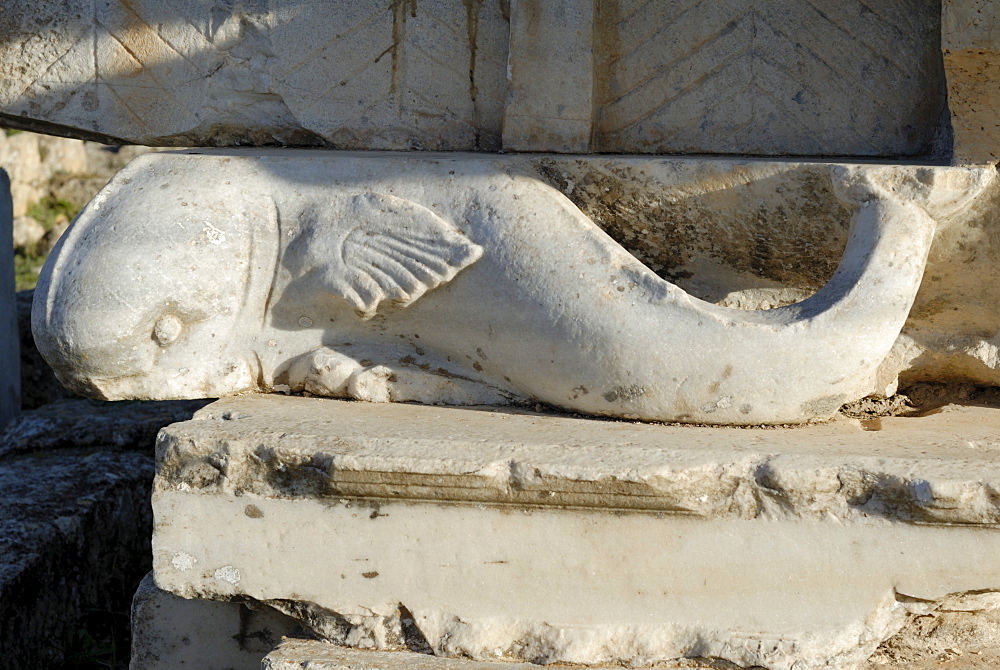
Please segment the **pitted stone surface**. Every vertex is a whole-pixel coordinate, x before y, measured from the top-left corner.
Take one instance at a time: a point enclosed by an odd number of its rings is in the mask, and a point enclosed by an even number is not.
[[[150,569],[150,538],[152,523],[150,489],[154,472],[152,449],[157,430],[168,422],[187,419],[202,401],[145,405],[134,403],[98,404],[85,400],[58,402],[23,413],[0,431],[0,647],[8,667],[29,669],[59,667],[72,662],[90,633],[103,645],[111,631],[127,625],[127,604],[143,574]]]
[[[1000,77],[1000,6],[990,0],[944,0],[942,11],[942,46],[948,85],[948,99],[955,136],[955,163],[997,163],[1000,159],[1000,115],[996,112],[1000,105],[1000,96],[996,83]]]
[[[118,449],[148,450],[154,442],[159,429],[173,422],[185,420],[204,405],[206,401],[174,401],[139,403],[104,403],[81,399],[61,399],[24,412],[0,431],[0,456],[50,449],[85,447],[106,447]]]
[[[154,463],[149,454],[95,448],[43,450],[25,454],[0,456],[0,646],[7,668],[61,668],[83,628],[82,620],[96,612],[119,612],[149,564],[149,532],[152,522],[149,495]]]
[[[158,586],[181,596],[227,600],[246,596],[281,610],[324,639],[357,648],[404,649],[419,641],[437,654],[492,660],[642,665],[695,656],[778,670],[856,667],[916,615],[1000,592],[1000,571],[991,557],[1000,550],[995,502],[997,410],[953,407],[922,418],[883,419],[881,431],[866,431],[850,420],[792,430],[714,429],[601,421],[526,412],[350,403],[320,399],[263,396],[225,399],[161,433],[155,494],[154,567]]]
[[[363,403],[281,396],[246,396],[219,401],[198,412],[193,420],[168,426],[159,437],[157,491],[335,501],[345,496],[679,512],[704,518],[793,520],[835,518],[846,522],[875,518],[917,523],[1000,524],[1000,504],[990,492],[1000,486],[1000,410],[951,406],[925,417],[881,419],[881,431],[863,430],[856,420],[841,418],[827,424],[780,430],[648,425],[513,410],[444,408]]]
[[[33,0],[8,7],[0,33],[0,120],[29,129],[167,146],[314,145],[356,149],[431,149],[654,153],[703,153],[828,156],[947,156],[950,151],[939,0],[882,0],[874,10],[869,3],[843,0],[585,3],[542,0],[421,0],[303,3],[281,0],[261,5],[236,5],[218,0],[86,2]],[[987,107],[990,57],[971,66],[949,65],[948,91],[964,148],[976,140],[965,132],[981,120],[996,124]],[[960,12],[975,11],[989,0],[945,4],[947,53],[949,5],[958,4]]]
[[[860,670],[990,670],[1000,666],[1000,600],[997,593],[983,593],[948,598],[929,611],[911,614],[907,623],[897,634],[884,642]]]
[[[542,670],[543,666],[530,663],[522,663],[512,667],[510,663],[496,663],[439,657],[409,652],[387,652],[355,650],[317,641],[287,639],[263,659],[260,670],[495,670]]]
[[[515,665],[420,655],[409,652],[382,652],[351,649],[318,641],[293,639],[286,639],[263,660],[262,670],[531,670],[543,667],[528,663]],[[994,670],[1000,660],[1000,656],[995,647],[982,648],[956,636],[940,640],[912,639],[914,646],[908,653],[895,656],[879,656],[863,666],[862,670]],[[658,665],[658,668],[694,670],[719,670],[719,665],[710,659],[690,658]],[[941,628],[955,628],[946,613],[938,616],[921,618],[930,619]],[[942,626],[941,618],[947,620]]]
[[[124,171],[82,212],[43,270],[35,296],[33,329],[38,347],[66,386],[82,394],[107,399],[199,398],[287,388],[333,397],[440,404],[547,404],[582,413],[648,420],[747,425],[797,423],[831,417],[843,404],[886,389],[909,360],[898,354],[880,371],[910,312],[936,231],[966,221],[998,191],[995,170],[904,165],[783,163],[702,159],[596,158],[259,151],[145,155]],[[698,245],[747,272],[762,266],[774,277],[818,283],[816,295],[785,294],[757,278],[737,288],[728,267],[700,273],[697,261],[671,247],[673,238],[696,236],[716,226]],[[795,256],[812,246],[829,268],[832,245],[812,242],[848,221],[850,231],[832,278]],[[699,277],[732,303],[713,306],[664,279],[671,265],[676,276]],[[799,244],[746,257],[780,220],[798,228]],[[643,256],[647,266],[601,230],[596,220]],[[676,267],[691,259],[691,275]]]

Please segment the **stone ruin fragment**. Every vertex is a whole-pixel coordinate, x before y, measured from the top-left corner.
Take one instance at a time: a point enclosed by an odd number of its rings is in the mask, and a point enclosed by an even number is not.
[[[158,437],[153,573],[135,596],[132,668],[503,667],[512,662],[684,667],[861,668],[919,618],[958,610],[988,622],[999,604],[997,410],[952,406],[936,415],[859,421],[837,414],[841,406],[918,382],[1000,385],[998,116],[995,112],[1000,13],[990,2],[919,0],[701,3],[503,0],[301,3],[21,2],[6,11],[0,55],[0,121],[11,126],[88,138],[200,148],[138,157],[86,207],[52,253],[36,291],[32,325],[38,346],[68,389],[102,399],[223,398]]]

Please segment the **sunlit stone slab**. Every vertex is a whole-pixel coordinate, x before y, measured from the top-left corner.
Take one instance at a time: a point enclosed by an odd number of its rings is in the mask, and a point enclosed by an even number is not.
[[[313,145],[373,149],[498,149],[506,72],[508,26],[503,3],[436,0],[388,2],[300,2],[236,3],[211,0],[132,0],[50,2],[41,0],[5,4],[0,14],[0,121],[50,132],[161,146]]]
[[[245,397],[221,401],[203,410],[195,420],[166,428],[159,439],[154,568],[158,586],[184,597],[219,599],[249,597],[282,609],[325,638],[345,645],[391,649],[421,642],[440,655],[545,662],[648,664],[683,657],[711,657],[774,669],[853,667],[906,623],[907,614],[933,608],[956,593],[1000,590],[997,487],[1000,416],[995,410],[951,408],[924,418],[883,419],[881,431],[865,431],[850,420],[786,431],[638,425],[523,412],[369,404],[287,397]]]
[[[714,2],[577,2],[573,0],[436,0],[234,3],[221,0],[111,0],[107,2],[20,0],[0,12],[0,122],[42,131],[165,146],[316,145],[360,149],[439,149],[580,152],[748,154],[778,156],[918,156],[946,158],[952,150],[947,104],[950,100],[963,159],[975,142],[982,121],[994,147],[996,115],[989,111],[989,82],[995,79],[995,50],[977,53],[951,37],[966,15],[992,12],[989,0],[946,1],[943,46],[941,0],[770,0]]]
[[[948,96],[955,136],[955,162],[972,163],[997,163],[1000,159],[1000,90],[996,83],[1000,78],[1000,5],[990,0],[944,0],[943,5],[942,45],[948,84]]]
[[[945,606],[966,608],[952,611],[939,610],[931,616],[917,616],[911,627],[904,629],[907,638],[905,644],[894,640],[893,646],[885,647],[862,666],[861,670],[983,670],[995,668],[1000,660],[1000,650],[995,646],[996,612],[983,613],[979,608],[986,603],[975,603],[974,597],[964,602],[954,601]],[[538,666],[530,664],[505,664],[430,656],[406,651],[386,652],[350,649],[320,641],[289,639],[284,641],[263,660],[263,670],[535,670]],[[683,659],[656,665],[667,670],[720,670],[718,659],[698,659]],[[972,619],[990,621],[992,627],[968,622]],[[927,629],[932,628],[933,632],[928,636]]]
[[[508,663],[474,661],[466,659],[445,658],[410,652],[360,651],[317,641],[294,639],[286,639],[264,658],[261,665],[261,670],[542,670],[543,666],[527,663],[512,666]]]

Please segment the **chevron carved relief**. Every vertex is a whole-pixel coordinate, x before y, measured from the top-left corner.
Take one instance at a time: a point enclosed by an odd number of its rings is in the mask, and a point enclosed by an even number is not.
[[[937,0],[627,0],[603,3],[602,32],[598,40],[605,70],[598,96],[595,142],[598,151],[734,153],[798,154],[912,155],[927,152],[935,140],[934,131],[944,108],[943,74],[937,42],[940,25]]]
[[[342,148],[405,148],[430,149],[498,149],[500,120],[505,92],[508,25],[499,2],[460,3],[453,0],[392,0],[384,3],[356,2],[310,4],[271,33],[271,40],[288,48],[274,66],[274,86],[296,117]],[[344,119],[366,118],[368,127],[361,133]],[[300,42],[309,45],[306,49],[297,48]]]
[[[509,24],[505,0],[385,0],[358,2],[300,2],[288,0],[248,0],[236,3],[218,0],[79,0],[85,7],[76,15],[54,6],[38,20],[18,6],[10,21],[20,32],[12,39],[0,41],[0,104],[8,114],[37,117],[94,133],[150,144],[324,144],[338,148],[498,150],[505,88]],[[31,58],[19,58],[18,43],[38,44]]]
[[[987,32],[993,1],[906,0],[319,0],[21,0],[0,4],[0,116],[72,129],[101,138],[155,145],[317,145],[345,149],[510,150],[567,152],[678,153],[839,156],[943,156],[951,149],[942,46],[946,35],[955,135],[967,146],[996,144],[991,105],[980,103],[992,94],[993,43],[955,41],[969,23],[976,34]],[[980,93],[968,80],[984,83]]]

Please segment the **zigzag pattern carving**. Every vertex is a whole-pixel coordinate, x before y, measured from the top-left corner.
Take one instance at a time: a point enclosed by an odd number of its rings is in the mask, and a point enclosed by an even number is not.
[[[284,23],[280,29],[284,34],[305,36],[305,43],[314,46],[275,70],[276,87],[297,116],[319,126],[323,123],[317,117],[330,117],[329,109],[343,109],[340,119],[362,116],[380,120],[379,126],[390,136],[410,137],[416,148],[466,148],[440,145],[442,126],[447,125],[469,138],[470,148],[498,148],[499,130],[505,86],[508,23],[494,4],[477,3],[471,11],[459,2],[417,2],[413,0],[394,0],[372,12],[372,3],[319,3]],[[349,131],[328,130],[335,144],[348,148],[365,148],[365,139],[357,140]],[[299,102],[299,90],[312,91]]]
[[[763,153],[889,155],[919,154],[928,150],[944,104],[944,85],[937,38],[940,28],[935,0],[675,0],[671,2],[621,1],[616,10],[602,17],[601,47],[607,69],[600,97],[595,140],[597,150],[728,153],[738,146],[740,152]]]
[[[79,29],[46,47],[43,58],[25,64],[32,71],[26,86],[0,100],[4,105],[17,98],[31,99],[32,113],[58,116],[67,107],[78,108],[74,118],[91,119],[94,132],[131,128],[130,134],[148,140],[175,134],[213,132],[226,144],[228,129],[249,127],[250,143],[271,135],[302,130],[341,148],[498,149],[505,87],[509,21],[500,2],[437,0],[388,0],[384,2],[270,2],[255,0],[234,5],[206,0],[161,0],[143,2],[104,0],[70,26]]]

